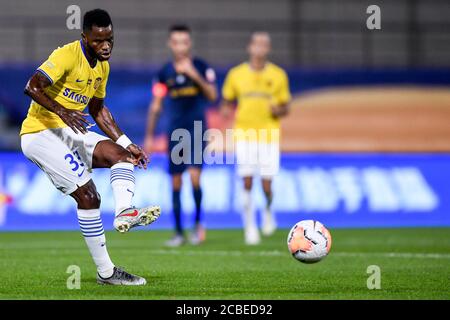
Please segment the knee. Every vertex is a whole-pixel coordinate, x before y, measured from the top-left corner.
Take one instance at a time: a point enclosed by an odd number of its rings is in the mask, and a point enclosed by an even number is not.
[[[195,174],[191,175],[191,183],[193,188],[195,189],[199,189],[200,187],[200,174]]]
[[[250,178],[244,178],[244,186],[245,190],[249,190],[248,191],[252,189],[252,179]]]
[[[194,167],[193,167],[189,169],[189,170],[191,181],[193,188],[198,190],[200,187],[200,180],[201,172],[200,168]]]
[[[175,175],[177,176],[173,176],[172,183],[172,185],[173,191],[178,192],[180,191],[182,186],[182,182],[181,175]]]
[[[95,187],[94,188],[90,187],[89,187],[82,189],[79,193],[76,199],[78,204],[79,209],[95,209],[99,208],[101,203],[101,199],[100,196]]]
[[[129,162],[128,157],[129,159],[131,155],[129,151],[123,148],[122,148],[116,152],[112,158],[111,156],[110,167],[118,163],[127,162]]]
[[[193,182],[192,180],[192,185],[193,189],[198,190],[200,189],[200,181],[198,180],[194,180]]]
[[[265,186],[263,188],[263,192],[264,192],[266,196],[270,196],[272,195],[272,191],[270,185],[269,187]]]

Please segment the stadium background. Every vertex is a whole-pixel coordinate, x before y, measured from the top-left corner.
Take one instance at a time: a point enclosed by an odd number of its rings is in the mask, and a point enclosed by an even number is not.
[[[111,72],[106,101],[124,131],[138,143],[142,142],[148,103],[151,98],[150,84],[159,64],[167,60],[168,52],[165,46],[168,26],[177,21],[192,25],[196,51],[218,70],[219,87],[228,68],[246,59],[245,46],[253,30],[268,30],[273,38],[272,60],[287,69],[294,98],[291,115],[283,122],[282,169],[274,184],[274,210],[279,213],[279,225],[286,227],[301,219],[315,218],[332,227],[450,226],[450,154],[450,30],[450,2],[441,0],[378,1],[374,3],[367,1],[286,0],[278,1],[262,0],[118,1],[78,1],[82,13],[97,6],[107,9],[113,18],[115,29],[115,45],[111,62]],[[41,172],[20,153],[18,131],[30,101],[23,93],[24,85],[39,63],[56,47],[78,38],[81,30],[67,30],[66,25],[68,1],[0,1],[0,217],[0,230],[31,230],[78,229],[73,200],[59,194]],[[206,222],[209,227],[240,227],[239,196],[241,185],[230,165],[206,166],[203,178]],[[149,171],[137,173],[136,204],[161,203],[164,214],[155,226],[167,229],[171,224],[170,181],[166,171],[165,146],[161,137]],[[99,170],[93,175],[102,198],[105,226],[111,226],[113,203],[108,170]],[[368,30],[366,7],[376,3],[381,9],[381,30]],[[221,129],[227,128],[217,114],[217,104],[208,107],[208,126]],[[194,210],[188,183],[182,192],[183,206],[187,215]],[[165,114],[157,130],[162,136],[165,132]],[[255,188],[260,207],[263,202],[262,190]]]

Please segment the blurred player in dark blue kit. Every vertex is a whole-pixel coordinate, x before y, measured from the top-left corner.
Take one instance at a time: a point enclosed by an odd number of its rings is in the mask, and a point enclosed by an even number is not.
[[[172,177],[172,185],[173,191],[172,200],[176,232],[173,238],[167,242],[167,246],[179,246],[185,243],[185,238],[181,218],[181,209],[180,192],[182,184],[182,174],[185,170],[189,171],[193,188],[193,195],[196,207],[194,228],[190,238],[192,244],[199,244],[205,240],[205,230],[201,222],[201,209],[202,191],[200,185],[200,179],[203,157],[203,132],[206,128],[205,115],[205,105],[207,101],[214,102],[217,97],[217,91],[215,83],[215,72],[201,59],[192,57],[191,52],[192,47],[191,32],[188,26],[182,25],[174,25],[169,30],[168,46],[172,52],[173,60],[165,64],[158,73],[154,81],[152,90],[153,98],[149,108],[147,127],[144,145],[145,151],[150,152],[156,125],[163,106],[163,99],[167,97],[166,106],[169,110],[169,130],[168,134],[169,172]],[[171,136],[177,133],[179,129],[184,129],[190,132],[191,141],[172,141]],[[196,137],[194,134],[194,124],[197,120],[202,122],[202,130],[195,130]],[[184,146],[183,150],[179,153],[180,145]]]

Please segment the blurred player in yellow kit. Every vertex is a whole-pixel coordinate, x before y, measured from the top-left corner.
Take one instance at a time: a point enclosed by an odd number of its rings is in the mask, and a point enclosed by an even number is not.
[[[248,47],[249,61],[232,68],[227,75],[222,89],[223,101],[221,107],[222,115],[229,117],[236,101],[237,105],[234,132],[238,175],[244,178],[243,209],[243,218],[245,237],[245,242],[250,245],[259,244],[260,237],[251,195],[253,177],[259,175],[262,179],[263,190],[266,198],[266,205],[262,217],[262,235],[271,235],[276,229],[276,221],[271,209],[273,195],[271,187],[272,180],[279,170],[279,160],[280,156],[279,143],[280,118],[288,114],[288,105],[291,98],[289,87],[288,78],[284,70],[267,60],[271,49],[271,38],[267,32],[254,32],[251,37]]]

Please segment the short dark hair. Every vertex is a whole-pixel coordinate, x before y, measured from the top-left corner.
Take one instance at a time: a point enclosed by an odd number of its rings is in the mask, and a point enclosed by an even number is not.
[[[100,9],[95,9],[85,13],[83,20],[83,31],[87,31],[91,30],[94,25],[98,27],[107,27],[112,24],[111,18],[107,11]]]
[[[191,30],[189,26],[184,24],[175,24],[171,26],[170,26],[169,30],[169,34],[171,34],[173,32],[184,32],[191,33]]]

